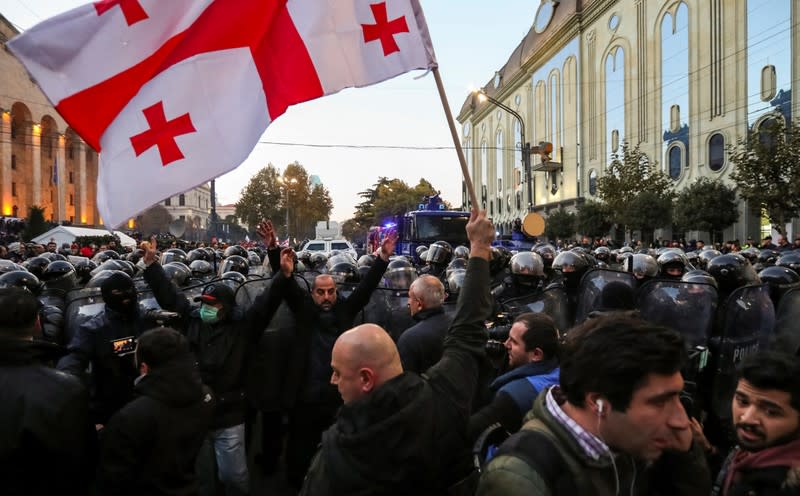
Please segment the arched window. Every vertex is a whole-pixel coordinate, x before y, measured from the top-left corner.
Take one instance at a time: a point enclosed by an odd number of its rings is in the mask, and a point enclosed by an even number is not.
[[[592,169],[589,174],[589,191],[590,195],[595,196],[597,192],[597,172],[593,169]]]
[[[495,162],[497,178],[497,185],[498,197],[503,190],[504,180],[504,135],[502,129],[498,129],[496,137],[496,157]]]
[[[716,133],[711,136],[708,145],[708,158],[709,168],[713,171],[718,171],[723,168],[725,161],[725,137],[720,133]]]
[[[185,206],[185,196],[184,194],[180,194],[179,197],[179,206]]]
[[[624,50],[620,45],[610,51],[605,62],[605,83],[606,107],[605,111],[606,141],[606,149],[607,163],[611,163],[611,158],[618,151],[613,146],[626,138],[625,119],[625,55]]]
[[[669,175],[675,179],[680,176],[681,161],[688,163],[690,130],[688,121],[690,88],[689,81],[685,74],[689,73],[689,11],[687,5],[681,2],[674,11],[666,13],[661,21],[661,99],[663,152],[667,156],[669,163]],[[672,159],[673,153],[677,153],[678,172],[674,173]],[[683,147],[676,152],[672,149],[679,141]]]
[[[514,123],[514,134],[515,138],[514,149],[515,149],[514,156],[514,168],[516,172],[515,177],[516,186],[521,183],[522,155],[522,148],[523,138],[521,135],[521,129],[519,121],[515,120]]]
[[[669,150],[668,154],[669,174],[672,179],[676,180],[680,177],[682,169],[682,153],[680,147],[674,144]]]
[[[763,120],[758,126],[758,138],[762,146],[771,151],[774,147],[775,129],[779,122],[774,117],[770,117]]]

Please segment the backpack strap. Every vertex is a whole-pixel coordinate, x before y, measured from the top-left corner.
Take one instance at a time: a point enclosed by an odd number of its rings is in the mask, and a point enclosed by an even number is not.
[[[552,495],[567,494],[584,494],[578,490],[583,480],[583,474],[576,464],[562,454],[559,442],[541,421],[534,419],[526,424],[522,430],[509,437],[500,447],[495,455],[497,457],[508,455],[520,458],[533,468],[545,482]]]

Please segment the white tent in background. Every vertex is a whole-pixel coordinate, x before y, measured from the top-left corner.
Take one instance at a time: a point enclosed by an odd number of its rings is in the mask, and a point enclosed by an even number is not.
[[[32,242],[42,244],[48,243],[52,238],[60,248],[63,243],[67,243],[71,244],[77,237],[86,236],[106,236],[110,234],[108,230],[69,226],[58,226],[33,239]],[[120,240],[121,246],[135,248],[137,244],[136,240],[120,231],[114,231],[114,233]]]

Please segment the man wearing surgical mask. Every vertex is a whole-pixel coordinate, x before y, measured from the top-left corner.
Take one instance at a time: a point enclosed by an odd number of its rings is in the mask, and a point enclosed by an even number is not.
[[[181,318],[181,325],[174,326],[187,337],[192,351],[197,359],[202,380],[213,392],[216,400],[211,426],[200,456],[198,477],[202,494],[213,494],[214,475],[209,468],[214,466],[208,459],[212,450],[215,454],[219,480],[225,487],[227,495],[249,494],[249,478],[245,448],[245,408],[244,379],[251,353],[281,302],[281,283],[273,284],[270,290],[263,291],[248,309],[237,305],[234,290],[222,282],[213,282],[205,287],[201,296],[194,299],[201,304],[198,308],[170,282],[157,260],[156,241],[153,237],[149,243],[141,243],[144,254],[142,261],[147,267],[143,275],[160,306],[165,310],[177,313]]]
[[[80,326],[68,346],[68,354],[58,362],[57,368],[82,378],[92,385],[91,407],[90,412],[96,426],[99,430],[113,414],[133,398],[133,382],[138,374],[134,365],[131,353],[140,334],[154,326],[154,322],[146,318],[139,310],[136,291],[132,280],[125,272],[115,271],[101,284],[101,293],[105,303],[104,310]],[[91,362],[91,377],[86,376],[85,371]]]

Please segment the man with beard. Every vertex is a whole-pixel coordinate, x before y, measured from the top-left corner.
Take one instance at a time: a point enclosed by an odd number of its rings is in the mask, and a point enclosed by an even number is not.
[[[153,322],[146,318],[139,310],[136,291],[132,280],[125,272],[115,271],[101,284],[101,291],[105,305],[105,309],[80,326],[68,347],[68,354],[59,361],[57,369],[82,377],[88,365],[92,364],[91,376],[92,394],[90,410],[95,424],[99,431],[113,414],[133,398],[133,381],[138,375],[131,355],[136,339],[146,330],[154,327]]]
[[[335,388],[329,382],[332,371],[330,363],[332,350],[336,340],[343,332],[352,327],[355,317],[365,307],[387,268],[390,255],[394,252],[397,236],[396,232],[389,232],[382,241],[375,262],[354,291],[347,298],[338,296],[334,279],[328,273],[315,277],[310,295],[292,277],[293,263],[289,263],[294,254],[286,250],[281,253],[281,271],[272,287],[282,288],[285,299],[297,320],[296,331],[288,348],[280,351],[286,363],[277,363],[275,373],[284,378],[279,396],[282,408],[289,410],[289,421],[286,459],[287,463],[287,477],[291,485],[297,488],[301,486],[307,469],[320,441],[322,432],[334,422],[336,412],[341,405],[341,400]]]
[[[732,403],[732,412],[738,445],[726,460],[715,484],[713,495],[732,496],[756,494],[761,495],[800,495],[800,384],[797,379],[800,375],[800,362],[792,355],[769,351],[751,355],[744,360],[740,367],[740,376]]]

